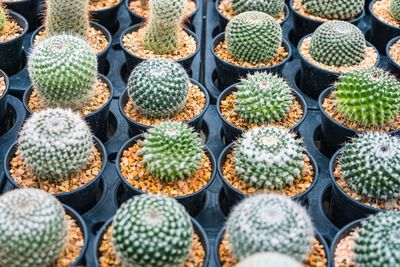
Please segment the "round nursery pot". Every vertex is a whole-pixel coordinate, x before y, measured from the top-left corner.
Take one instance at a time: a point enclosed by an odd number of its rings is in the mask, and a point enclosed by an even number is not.
[[[129,99],[127,88],[121,95],[118,102],[119,106],[119,110],[124,117],[127,122],[129,128],[129,132],[130,136],[134,136],[144,132],[153,126],[149,125],[145,125],[133,120],[124,112],[124,108],[127,103]],[[196,132],[200,132],[203,124],[204,115],[208,108],[210,103],[210,98],[208,92],[204,87],[204,86],[195,80],[191,79],[190,78],[190,82],[198,86],[205,96],[206,101],[205,102],[205,106],[201,113],[196,116],[192,119],[186,122],[190,126],[194,128]]]
[[[216,163],[213,155],[207,146],[204,145],[206,155],[209,157],[212,167],[211,177],[208,183],[202,188],[194,193],[182,196],[174,197],[179,203],[183,205],[191,216],[198,214],[204,207],[204,198],[206,197],[207,189],[211,184],[215,178],[216,172]],[[120,166],[121,159],[124,151],[136,143],[140,140],[143,140],[143,135],[137,135],[129,140],[122,146],[117,155],[116,162],[116,166],[118,174],[124,188],[124,199],[126,200],[136,195],[145,194],[143,191],[133,186],[126,180],[122,174]]]
[[[223,133],[225,138],[225,144],[229,144],[237,139],[243,132],[243,130],[237,127],[226,120],[221,111],[221,102],[225,100],[228,95],[237,91],[238,90],[237,86],[241,84],[239,83],[232,85],[225,89],[220,95],[217,100],[217,111],[220,118],[222,122]],[[303,97],[296,91],[292,89],[292,93],[297,101],[299,102],[301,106],[303,111],[303,115],[300,121],[288,129],[292,130],[297,131],[305,119],[307,114],[307,106],[305,101]]]
[[[98,189],[100,185],[100,181],[103,175],[106,166],[107,160],[107,155],[106,150],[104,146],[98,138],[93,137],[96,148],[98,149],[101,155],[102,161],[102,165],[101,169],[98,174],[93,180],[81,187],[72,191],[63,193],[55,194],[54,195],[60,202],[67,205],[71,207],[81,214],[86,212],[95,206],[98,198]],[[6,154],[4,162],[4,170],[6,178],[13,188],[20,188],[20,186],[15,182],[10,173],[10,161],[15,155],[17,149],[17,145],[15,142],[9,149]]]
[[[1,127],[3,124],[5,118],[6,120],[7,110],[7,95],[9,87],[9,80],[7,75],[4,71],[0,70],[0,77],[2,77],[4,78],[5,86],[4,92],[0,95],[0,129],[3,127]]]
[[[143,58],[142,58],[132,53],[132,52],[125,48],[123,40],[125,35],[129,34],[135,31],[136,31],[144,25],[142,24],[137,24],[130,27],[124,31],[121,35],[120,40],[120,44],[125,55],[127,68],[127,73],[129,73],[130,74],[135,67],[136,66],[143,61],[148,60]],[[184,30],[186,33],[194,38],[196,42],[196,49],[194,53],[182,59],[176,61],[176,62],[181,64],[185,69],[188,73],[190,73],[190,69],[195,56],[196,56],[200,49],[200,45],[199,40],[195,33],[194,33],[188,29],[185,28]]]
[[[112,33],[115,33],[118,29],[119,25],[117,16],[118,16],[119,9],[124,1],[125,0],[119,0],[119,2],[109,7],[103,8],[98,10],[94,10],[90,12],[91,16],[93,20],[94,21],[105,27],[106,29]]]
[[[40,0],[27,0],[9,1],[5,0],[7,1],[3,1],[3,3],[6,7],[6,8],[11,10],[17,13],[22,15],[27,21],[29,25],[29,30],[31,31],[35,29],[37,27],[39,20],[38,18],[41,17],[38,15],[39,9],[39,4]]]
[[[400,40],[400,37],[396,37],[392,39],[391,39],[387,45],[386,48],[386,53],[388,60],[388,64],[389,70],[399,78],[400,78],[400,64],[394,60],[391,54],[390,55],[390,50],[393,45]]]
[[[217,44],[224,40],[225,36],[225,32],[219,34],[213,39],[211,48],[211,52],[214,58],[216,65],[216,69],[218,77],[218,83],[220,88],[225,88],[240,81],[240,78],[245,77],[248,73],[263,72],[271,72],[276,73],[282,75],[282,71],[284,67],[286,62],[288,62],[292,54],[292,50],[290,45],[286,40],[282,40],[282,44],[286,51],[287,51],[288,55],[283,61],[278,64],[272,66],[266,67],[253,68],[247,67],[243,67],[232,64],[221,59],[216,55],[214,50]]]

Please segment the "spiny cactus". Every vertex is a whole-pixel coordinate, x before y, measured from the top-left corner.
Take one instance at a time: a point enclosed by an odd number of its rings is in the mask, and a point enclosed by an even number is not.
[[[234,208],[227,222],[226,229],[229,244],[233,254],[237,259],[241,260],[256,253],[263,252],[278,252],[289,256],[299,261],[305,260],[311,246],[313,237],[313,229],[311,221],[305,209],[287,197],[271,194],[253,196],[245,199]]]
[[[342,114],[344,118],[362,125],[370,126],[381,125],[392,120],[398,115],[400,106],[400,82],[393,76],[389,73],[381,69],[375,68],[367,68],[369,69],[354,70],[343,75],[339,78],[334,91],[335,100],[338,111]]]
[[[381,267],[398,266],[400,259],[400,212],[381,212],[370,217],[363,222],[358,232],[360,236],[355,239],[356,244],[353,250],[355,254],[354,260],[357,267]]]
[[[386,200],[400,197],[400,138],[383,133],[366,133],[354,139],[345,145],[340,161],[341,170],[346,181],[352,188],[363,196]]]
[[[291,89],[287,82],[282,78],[276,75],[264,72],[262,73],[249,74],[245,79],[242,79],[240,84],[236,93],[235,110],[239,115],[242,118],[251,123],[265,123],[279,121],[285,117],[289,111],[291,104]]]
[[[347,20],[353,19],[361,13],[364,7],[365,0],[334,0],[336,1],[328,0],[301,0],[301,2],[306,11],[311,14],[319,17],[328,19]]]
[[[96,86],[97,68],[97,60],[96,55],[87,43],[83,39],[69,35],[58,35],[46,39],[39,43],[33,50],[29,58],[28,65],[28,71],[34,87],[49,107],[63,107],[78,108],[86,104],[87,100],[93,95]]]
[[[262,253],[257,253],[248,257],[241,261],[235,266],[238,267],[269,267],[267,266],[276,267],[302,267],[302,264],[301,264],[292,258],[286,255],[274,252],[260,252]]]
[[[257,63],[271,60],[277,53],[282,41],[282,28],[276,20],[268,14],[256,11],[248,11],[240,14],[234,17],[227,25],[225,35],[226,42],[228,49],[236,59],[245,61],[251,63]]]
[[[140,113],[147,117],[154,117],[159,118],[171,116],[180,111],[186,104],[190,82],[188,75],[182,66],[178,63],[163,59],[145,61],[140,64],[134,69],[129,78],[127,86],[127,90],[130,98],[138,111]]]
[[[300,140],[296,140],[295,134],[289,132],[285,129],[276,127],[264,127],[250,130],[244,133],[235,146],[233,151],[235,168],[236,174],[243,180],[257,188],[280,189],[292,184],[300,176],[304,163],[303,149],[301,145]]]
[[[335,21],[331,22],[327,22],[318,27],[311,37],[311,42],[309,48],[309,53],[314,60],[325,65],[338,67],[345,66],[353,66],[358,64],[363,61],[365,57],[366,41],[364,36],[360,29],[351,23],[339,21]]]
[[[166,54],[178,48],[179,40],[179,34],[183,20],[183,13],[185,4],[184,0],[149,0],[150,12],[148,23],[145,29],[145,33],[143,39],[143,44],[145,48],[150,50],[157,54]]]
[[[258,11],[266,13],[271,16],[273,17],[277,17],[284,9],[284,0],[260,0],[262,1],[256,0],[232,0],[232,9],[235,14],[238,14],[249,11]]]
[[[0,5],[0,33],[2,32],[6,23],[7,19],[7,13],[3,5],[1,3]]]
[[[47,109],[33,114],[25,123],[20,133],[18,141],[18,149],[22,158],[29,169],[40,178],[52,181],[58,181],[68,178],[82,169],[85,165],[90,157],[93,146],[92,135],[89,128],[82,118],[78,115],[69,110],[57,109]]]
[[[183,207],[176,200],[161,195],[157,196],[141,195],[130,199],[118,210],[112,225],[112,243],[118,257],[126,267],[153,267],[178,266],[185,261],[188,256],[192,246],[193,228],[190,217]]]
[[[56,198],[41,190],[37,189],[17,189],[6,193],[0,197],[0,265],[6,267],[40,267],[47,266],[59,256],[65,246],[67,239],[67,224],[63,207]]]
[[[389,11],[391,15],[395,20],[400,21],[400,0],[391,0],[390,3],[389,7]]]

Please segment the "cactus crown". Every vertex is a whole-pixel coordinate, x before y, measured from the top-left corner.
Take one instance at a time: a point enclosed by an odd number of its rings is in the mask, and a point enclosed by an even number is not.
[[[256,11],[248,11],[240,14],[234,17],[227,25],[225,35],[226,42],[228,49],[237,60],[243,60],[252,63],[258,63],[270,60],[276,55],[282,42],[282,28],[276,20],[268,14]]]
[[[361,13],[364,7],[365,0],[334,0],[336,1],[328,0],[302,0],[301,2],[306,11],[312,15],[327,19],[349,20],[354,18]]]
[[[355,240],[356,245],[354,249],[355,256],[354,259],[357,267],[371,267],[396,266],[400,261],[400,216],[399,212],[381,212],[368,218],[362,222],[362,225],[358,231],[359,235]]]
[[[0,265],[10,267],[36,267],[47,266],[60,255],[67,241],[67,224],[63,207],[56,198],[41,190],[37,189],[17,189],[6,193],[0,197],[0,240],[1,244],[0,255]]]
[[[229,243],[235,258],[241,260],[256,253],[263,252],[278,252],[289,256],[300,261],[304,260],[310,248],[313,237],[313,229],[311,221],[305,209],[289,198],[280,195],[270,194],[252,196],[245,199],[234,208],[227,222],[226,229]]]
[[[272,252],[261,252],[250,256],[239,262],[236,266],[237,267],[264,267],[268,266],[275,267],[302,267],[302,264],[290,257],[286,255],[280,253]]]
[[[235,95],[236,95],[235,109],[240,117],[251,123],[266,123],[278,121],[282,119],[288,114],[291,104],[291,89],[287,82],[282,78],[274,74],[264,72],[262,73],[249,74],[246,78],[242,80]]]
[[[153,267],[178,266],[187,259],[192,245],[193,228],[190,217],[183,207],[176,200],[161,195],[157,196],[141,195],[130,199],[118,210],[113,222],[112,229],[112,242],[114,250],[125,266],[130,267]]]
[[[57,181],[68,178],[82,169],[89,160],[93,146],[92,136],[89,128],[80,116],[69,110],[57,109],[47,109],[33,114],[25,123],[20,133],[18,141],[18,148],[21,156],[28,168],[40,178],[52,181]]]
[[[284,0],[260,0],[262,1],[256,0],[232,0],[232,9],[233,11],[236,15],[244,12],[251,11],[257,11],[265,13],[273,17],[277,17],[284,9]]]
[[[0,33],[2,32],[6,23],[7,19],[7,13],[5,7],[0,2]]]
[[[127,89],[129,96],[138,112],[147,117],[154,117],[159,118],[172,116],[182,110],[186,103],[190,82],[188,75],[182,66],[175,62],[163,59],[156,59],[142,62],[134,69],[129,78],[127,86]]]
[[[400,21],[400,0],[391,0],[390,3],[389,7],[389,11],[391,15],[395,20]]]
[[[146,49],[150,50],[159,55],[168,53],[178,48],[179,40],[179,35],[183,21],[183,13],[185,5],[184,0],[149,0],[150,12],[148,23],[145,29],[145,32],[143,38],[143,44]]]
[[[400,197],[400,138],[383,133],[366,133],[354,139],[345,145],[340,161],[341,170],[346,181],[353,189],[363,196],[386,200]]]
[[[28,71],[34,87],[49,107],[67,107],[77,109],[85,105],[93,94],[96,86],[97,68],[97,60],[96,55],[87,43],[81,38],[69,35],[59,35],[47,38],[38,44],[33,50],[28,62]]]
[[[339,21],[334,21],[332,22],[327,22],[318,27],[312,36],[309,48],[309,53],[314,60],[325,65],[338,67],[345,66],[353,66],[358,64],[363,61],[365,57],[366,41],[364,36],[360,29],[351,23]]]
[[[392,120],[398,115],[400,106],[400,82],[393,76],[389,73],[379,68],[366,68],[368,69],[355,70],[348,72],[340,77],[336,85],[334,92],[335,100],[338,111],[347,119],[362,125],[371,126],[381,125]]]
[[[300,176],[304,163],[303,148],[299,140],[296,141],[295,134],[289,132],[285,129],[276,127],[264,127],[250,130],[244,133],[235,146],[233,151],[235,168],[236,174],[243,180],[257,188],[280,189],[292,184]]]
[[[163,122],[153,128],[150,128],[147,133],[144,134],[144,139],[141,143],[142,147],[138,153],[143,156],[143,162],[146,166],[147,171],[152,175],[164,181],[173,181],[191,176],[193,174],[197,171],[200,165],[201,159],[204,153],[200,138],[190,127],[184,124],[173,122]]]

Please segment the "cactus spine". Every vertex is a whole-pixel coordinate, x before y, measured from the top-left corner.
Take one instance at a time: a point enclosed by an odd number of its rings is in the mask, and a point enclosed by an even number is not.
[[[311,14],[319,17],[328,19],[345,20],[349,20],[354,18],[359,15],[362,11],[364,7],[365,0],[333,0],[335,1],[329,0],[302,0],[301,2],[306,11]]]
[[[256,0],[232,0],[232,9],[236,15],[244,12],[251,11],[256,11],[263,12],[273,17],[277,17],[284,9],[284,0],[260,0],[262,1]]]
[[[276,267],[302,267],[302,265],[298,262],[292,258],[286,255],[274,252],[260,252],[262,253],[257,253],[248,257],[241,261],[235,266],[238,267],[269,267],[267,266]]]

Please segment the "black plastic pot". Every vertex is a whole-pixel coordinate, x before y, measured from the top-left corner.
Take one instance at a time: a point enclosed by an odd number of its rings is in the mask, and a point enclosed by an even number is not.
[[[9,80],[7,74],[1,70],[0,71],[0,77],[4,77],[5,84],[5,88],[4,92],[0,95],[0,128],[1,130],[5,117],[6,119],[7,111],[7,99],[8,99],[7,95],[9,87]]]
[[[216,55],[214,49],[218,43],[224,40],[225,34],[224,32],[219,34],[213,39],[211,47],[211,52],[214,58],[216,65],[216,69],[218,77],[218,84],[220,88],[225,88],[240,81],[240,78],[245,77],[248,73],[263,72],[271,72],[276,73],[282,75],[282,71],[284,67],[286,62],[290,60],[292,54],[292,50],[290,44],[285,40],[282,41],[282,44],[288,54],[287,58],[278,64],[268,67],[253,68],[247,67],[243,67],[232,64],[221,59]]]
[[[94,10],[90,12],[92,20],[98,23],[103,26],[109,31],[114,34],[118,29],[119,25],[117,17],[118,16],[118,12],[120,7],[124,1],[125,0],[120,0],[118,3],[112,6],[104,8],[98,10]]]
[[[127,122],[129,128],[129,132],[130,136],[134,136],[141,133],[154,126],[148,125],[144,125],[140,123],[133,120],[126,115],[124,111],[124,108],[129,99],[128,93],[126,88],[119,98],[119,109],[121,113],[124,117]],[[208,108],[210,103],[210,100],[208,92],[203,85],[196,81],[190,78],[190,82],[198,86],[200,90],[204,93],[206,99],[205,103],[205,107],[202,112],[189,121],[185,122],[186,123],[194,128],[197,132],[201,131],[204,115]]]
[[[10,1],[12,2],[5,1],[1,2],[6,6],[6,8],[11,10],[23,16],[27,21],[29,25],[29,31],[30,31],[34,30],[37,26],[39,21],[39,4],[40,0],[20,0],[16,1]]]
[[[197,191],[191,194],[183,196],[174,197],[179,203],[183,205],[191,216],[198,214],[204,207],[203,203],[204,203],[203,199],[206,197],[207,189],[211,184],[215,178],[216,172],[216,163],[214,157],[209,149],[204,145],[206,155],[209,157],[212,166],[212,170],[211,177],[208,183],[204,187]],[[143,140],[143,135],[137,135],[129,140],[122,146],[117,155],[116,162],[116,168],[120,179],[124,187],[124,199],[128,199],[136,195],[144,194],[146,193],[132,186],[123,176],[121,172],[120,166],[120,162],[124,151],[133,145],[139,140]]]
[[[400,37],[396,37],[389,41],[389,42],[386,47],[386,53],[388,60],[388,66],[389,70],[399,78],[400,78],[400,64],[394,60],[390,53],[390,50],[393,45],[399,40],[400,40]]]
[[[223,91],[218,98],[217,103],[217,111],[222,123],[223,133],[225,138],[224,143],[229,144],[237,139],[243,132],[243,130],[235,126],[229,122],[225,119],[221,112],[221,102],[225,100],[228,95],[237,91],[237,87],[240,83],[232,85]],[[303,97],[296,91],[292,89],[292,93],[301,106],[303,111],[303,115],[300,121],[288,129],[292,130],[297,131],[302,123],[305,119],[307,114],[307,106],[305,101]]]
[[[98,174],[93,180],[81,187],[75,190],[68,192],[53,195],[59,200],[59,201],[71,207],[81,214],[85,213],[95,206],[99,198],[98,194],[100,193],[99,189],[100,183],[107,161],[107,154],[104,146],[101,141],[94,137],[95,144],[101,155],[102,161],[102,165],[101,169]],[[10,173],[10,161],[15,155],[17,149],[17,145],[15,142],[9,149],[6,154],[4,162],[4,169],[5,175],[8,181],[12,186],[12,188],[21,188],[13,179]]]

